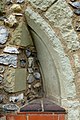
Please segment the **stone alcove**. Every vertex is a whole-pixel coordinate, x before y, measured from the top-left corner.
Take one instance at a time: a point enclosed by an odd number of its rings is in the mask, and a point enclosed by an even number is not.
[[[56,34],[52,28],[47,21],[40,16],[40,14],[39,14],[33,10],[29,7],[28,6],[25,12],[25,15],[27,23],[33,39],[34,41],[34,43],[37,49],[37,53],[38,57],[39,60],[41,65],[41,69],[43,73],[43,79],[44,77],[43,84],[44,84],[43,86],[47,97],[52,98],[53,98],[54,102],[59,105],[64,107],[68,112],[67,116],[68,118],[66,119],[71,120],[71,119],[73,120],[74,118],[78,120],[79,118],[79,102],[76,98],[76,89],[74,79],[74,74],[72,70],[69,58],[66,55],[64,51],[64,49],[61,43],[61,42]],[[74,115],[73,113],[74,110]],[[75,107],[76,105],[76,109]]]
[[[37,52],[43,74],[44,78],[43,82],[44,86],[44,89],[47,96],[52,98],[56,100],[53,100],[58,103],[56,104],[60,104],[64,99],[70,98],[74,98],[76,94],[75,88],[75,84],[73,82],[73,77],[74,75],[71,69],[70,63],[68,58],[65,54],[62,46],[61,43],[57,37],[55,33],[49,25],[39,14],[34,12],[33,10],[28,7],[26,10],[25,14],[28,25],[34,41],[35,45],[37,49]],[[70,90],[71,88],[71,92]],[[67,71],[68,70],[70,71]]]
[[[80,46],[76,32],[74,32],[72,25],[72,9],[71,11],[65,0],[59,0],[54,4],[49,5],[51,4],[43,5],[46,3],[46,0],[43,1],[41,0],[42,2],[39,7],[39,3],[37,6],[37,1],[34,2],[30,0],[27,0],[31,3],[27,4],[28,5],[32,7],[27,7],[25,14],[26,16],[26,20],[28,24],[33,39],[36,47],[37,48],[38,56],[40,62],[44,80],[43,79],[44,88],[46,95],[47,96],[53,98],[54,102],[55,102],[66,108],[67,111],[68,109],[68,120],[79,120],[80,108],[80,104],[78,100],[79,96],[77,96],[76,92],[77,82],[75,85],[75,76],[72,70],[72,68],[70,62],[71,62],[68,54],[66,53],[65,55],[63,44],[61,44],[60,36],[56,35],[58,34],[54,32],[54,27],[60,28],[59,29],[61,34],[64,42],[67,46],[65,47],[72,50],[78,50],[79,46]],[[79,65],[78,62],[78,60],[76,64]],[[52,4],[52,1],[50,0],[48,1],[50,2],[51,1]],[[39,12],[40,14],[36,13]],[[52,23],[50,24],[49,26],[49,23]],[[53,25],[51,26],[50,26],[51,24]],[[76,61],[72,60],[75,62],[76,62]],[[24,44],[26,43],[21,43]],[[40,11],[41,9],[41,13]]]
[[[49,50],[48,50],[47,46],[44,41],[45,41],[45,38],[43,38],[43,41],[40,37],[36,32],[31,29],[30,29],[32,37],[33,37],[34,43],[36,47],[37,51],[37,55],[40,62],[42,74],[43,76],[43,83],[44,93],[47,97],[52,98],[53,98],[54,101],[58,103],[59,102],[60,104],[60,95],[61,97],[60,85],[58,76],[54,62],[52,55],[51,55]]]

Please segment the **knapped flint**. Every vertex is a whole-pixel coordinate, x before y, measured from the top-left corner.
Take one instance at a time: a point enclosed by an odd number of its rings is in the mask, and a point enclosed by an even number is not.
[[[80,2],[69,2],[69,3],[72,7],[80,9]]]

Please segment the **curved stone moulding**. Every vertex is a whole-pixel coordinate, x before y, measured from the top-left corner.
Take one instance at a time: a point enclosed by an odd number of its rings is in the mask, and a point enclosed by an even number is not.
[[[38,13],[33,11],[30,7],[27,7],[26,12],[25,10],[25,14],[27,21],[27,22],[30,28],[35,45],[37,45],[38,45],[38,47],[36,46],[38,55],[38,58],[40,62],[43,73],[44,78],[43,84],[48,84],[48,81],[55,86],[54,78],[51,80],[49,80],[45,79],[47,74],[48,76],[50,72],[50,69],[45,70],[42,68],[47,65],[46,63],[47,59],[48,58],[50,57],[52,61],[53,65],[56,75],[56,80],[59,87],[60,93],[60,95],[55,97],[60,98],[57,103],[58,104],[60,104],[59,102],[61,102],[61,104],[63,107],[67,108],[68,112],[68,120],[70,120],[70,119],[72,115],[73,120],[74,118],[78,120],[79,120],[79,108],[78,109],[79,101],[77,100],[73,100],[77,103],[76,105],[77,109],[75,110],[73,101],[68,100],[68,98],[73,99],[76,97],[76,89],[74,81],[74,74],[71,67],[69,59],[65,54],[63,47],[61,43],[56,34],[51,27]],[[42,55],[44,51],[40,52],[41,49],[40,46],[43,47],[44,50],[47,49],[48,57],[46,54],[45,65],[43,66],[44,60],[43,58],[42,60]],[[48,91],[46,92],[47,96],[52,95],[53,95],[54,98],[54,90],[53,93],[48,93]],[[78,113],[77,115],[73,115],[73,111]],[[45,88],[45,89],[46,90],[51,88]],[[70,107],[70,105],[72,105],[71,109]],[[46,74],[44,74],[45,73],[46,71]],[[46,67],[44,68],[46,69]],[[45,85],[44,87],[46,87]],[[71,111],[69,110],[73,110]]]

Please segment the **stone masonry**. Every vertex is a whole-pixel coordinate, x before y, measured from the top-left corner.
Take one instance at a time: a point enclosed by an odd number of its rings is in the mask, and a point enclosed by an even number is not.
[[[46,4],[46,9],[44,10],[43,8],[44,4],[43,2],[38,4],[37,5],[37,1],[31,0],[33,1],[29,1],[31,6],[31,7],[26,9],[27,19],[29,25],[36,31],[36,29],[30,20],[33,20],[36,25],[38,24],[38,28],[40,25],[41,30],[44,30],[47,34],[48,35],[49,33],[51,39],[54,38],[52,34],[51,35],[50,26],[53,32],[54,30],[53,34],[55,34],[59,40],[58,42],[56,38],[55,38],[52,43],[55,48],[56,51],[59,52],[61,59],[60,57],[59,61],[64,72],[63,73],[66,77],[67,78],[63,81],[65,86],[67,97],[62,99],[62,104],[66,109],[67,107],[68,113],[68,120],[74,120],[74,118],[77,120],[79,120],[80,118],[80,86],[79,77],[76,77],[79,75],[79,71],[80,57],[79,58],[80,44],[79,37],[75,30],[74,31],[73,21],[73,17],[74,15],[72,10],[68,4],[69,1],[61,0],[60,0],[53,2],[50,6],[48,3],[48,7]],[[32,7],[36,8],[36,13],[31,10]],[[38,16],[38,12],[43,14],[40,15],[42,16]],[[43,6],[39,7],[41,3],[42,5]],[[57,68],[57,65],[55,61],[56,66]],[[50,2],[50,1],[51,0],[47,1]],[[64,53],[62,51],[63,49]],[[48,29],[47,27],[48,25]],[[60,41],[60,45],[59,43]],[[35,9],[34,10],[35,12]],[[44,22],[45,21],[47,22]],[[49,44],[48,45],[49,47]],[[49,48],[50,50],[50,47]],[[59,70],[59,67],[58,68]]]
[[[17,81],[15,78],[15,82],[13,78],[18,75],[16,75],[16,67],[18,67],[20,71],[19,64],[17,62],[19,58],[19,53],[4,53],[4,51],[6,47],[4,46],[15,47],[21,54],[21,49],[23,52],[23,48],[25,48],[28,44],[33,45],[32,39],[33,37],[35,40],[35,45],[38,45],[38,47],[36,46],[38,53],[41,53],[41,49],[36,39],[40,40],[41,40],[42,45],[43,49],[47,54],[46,49],[45,51],[46,48],[50,55],[46,54],[46,58],[42,55],[38,55],[38,57],[40,61],[42,66],[41,65],[44,75],[45,76],[50,75],[50,70],[47,64],[51,61],[45,62],[44,63],[44,59],[46,60],[48,57],[52,57],[48,60],[52,60],[52,64],[48,64],[50,65],[56,69],[54,73],[57,75],[54,75],[55,80],[59,80],[53,84],[54,81],[51,78],[49,81],[45,79],[44,81],[45,87],[48,85],[48,82],[51,82],[52,87],[54,86],[55,88],[55,83],[57,87],[54,90],[58,87],[59,87],[58,91],[61,90],[58,94],[57,91],[55,96],[54,92],[51,88],[51,92],[45,89],[47,95],[51,95],[55,97],[57,99],[57,103],[66,109],[67,113],[66,118],[66,120],[79,120],[80,118],[80,39],[80,33],[77,33],[74,24],[77,17],[77,20],[80,16],[77,16],[73,14],[73,8],[67,3],[71,0],[25,0],[25,2],[23,2],[21,7],[25,7],[24,8],[21,13],[17,13],[19,14],[15,15],[20,17],[19,23],[17,24],[16,25],[16,30],[15,28],[15,24],[14,23],[14,28],[9,31],[13,33],[9,36],[6,32],[5,39],[5,44],[2,43],[2,45],[0,44],[1,49],[0,50],[1,51],[0,58],[0,64],[1,64],[5,65],[5,73],[4,76],[5,76],[4,83],[6,92],[8,90],[9,92],[9,89],[7,89],[7,84],[11,85],[9,86],[10,89],[12,84],[13,88],[11,92],[15,90],[14,85]],[[4,8],[4,2],[1,1],[2,4],[2,8],[0,5],[0,12],[2,15],[2,12]],[[32,38],[30,36],[26,26],[27,23],[29,28],[30,27]],[[9,68],[7,73],[7,67],[6,65],[11,66],[13,68]],[[22,19],[22,13],[24,13],[25,19],[26,20]],[[22,38],[26,38],[31,41],[27,41]],[[23,70],[24,74],[24,78],[25,76],[26,77],[25,73],[25,69]],[[47,86],[50,91],[51,86]],[[3,26],[3,22],[0,22],[2,27]],[[26,88],[25,84],[25,77],[24,79],[24,85]],[[3,32],[3,35],[6,31],[7,30],[1,32]],[[57,82],[60,85],[58,86],[57,86]],[[44,50],[44,44],[46,47]],[[22,85],[22,90],[24,90],[23,87]],[[8,83],[12,81],[11,84]],[[16,0],[13,1],[16,3]],[[22,57],[24,56],[24,58],[25,58],[24,54]],[[33,76],[29,77],[32,78]],[[29,38],[26,37],[29,36]],[[43,59],[41,57],[45,58]],[[47,67],[45,67],[46,64]],[[53,70],[52,67],[51,70]],[[10,75],[10,76],[7,75],[11,74]],[[10,78],[10,79],[7,78],[11,77]],[[7,22],[6,25],[7,27]],[[3,37],[2,33],[1,34]],[[54,65],[53,63],[54,60]],[[43,67],[45,68],[44,70]],[[32,81],[27,81],[30,82]],[[21,89],[20,87],[19,90]]]

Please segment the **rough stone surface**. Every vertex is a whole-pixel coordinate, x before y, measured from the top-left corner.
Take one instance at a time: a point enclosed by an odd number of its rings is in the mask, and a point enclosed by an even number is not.
[[[33,30],[34,32],[31,31],[33,36],[35,42],[35,46],[37,47],[38,52],[38,56],[43,64],[42,68],[44,68],[46,69],[42,71],[45,72],[46,70],[46,74],[48,70],[48,74],[50,78],[51,72],[51,67],[54,68],[54,65],[56,66],[55,69],[58,72],[52,73],[54,75],[52,79],[45,79],[45,84],[46,86],[47,82],[51,84],[49,84],[47,88],[48,90],[46,91],[49,91],[48,87],[52,89],[52,93],[54,97],[54,88],[52,87],[53,85],[56,86],[56,90],[62,90],[60,91],[59,91],[60,101],[62,106],[69,112],[67,113],[68,117],[67,120],[79,120],[80,118],[80,102],[76,99],[80,97],[78,96],[77,98],[76,93],[74,77],[76,77],[77,75],[78,79],[75,81],[79,81],[76,84],[76,86],[79,86],[79,92],[80,90],[80,66],[80,57],[77,53],[78,51],[73,55],[74,62],[73,69],[77,70],[75,69],[79,70],[78,73],[77,71],[75,76],[74,76],[73,72],[71,68],[70,61],[67,55],[65,55],[63,48],[60,41],[61,40],[67,50],[77,50],[80,48],[80,42],[78,38],[78,34],[74,31],[72,24],[72,18],[73,14],[71,10],[67,4],[66,1],[69,1],[69,0],[44,0],[27,0],[28,3],[28,1],[31,3],[32,7],[39,11],[39,12],[43,14],[41,15],[46,17],[49,24],[50,22],[51,26],[50,26],[46,23],[44,19],[42,19],[39,15],[27,8],[27,18],[28,23]],[[8,69],[11,69],[10,71],[7,69],[4,71],[7,71],[7,76],[4,81],[6,81],[6,86],[4,86],[6,91],[13,92],[14,92],[14,85],[16,84],[16,90],[18,89],[21,82],[23,82],[21,76],[22,78],[21,72],[25,77],[26,72],[23,72],[19,70],[15,71],[15,69],[11,68]],[[26,33],[24,28],[23,27],[24,30],[19,34],[18,35],[19,31],[13,30],[17,32],[16,33],[14,36],[13,44],[15,44],[21,46],[25,46],[30,44],[30,41],[27,41],[28,44],[26,44],[26,40],[24,40],[26,37]],[[55,83],[57,81],[53,82],[53,78],[55,77],[55,73],[57,74],[59,78],[59,82],[58,84],[60,88],[61,89],[58,89]],[[2,4],[3,5],[0,4],[0,16],[2,11],[3,13],[4,7],[4,5]],[[48,54],[42,54],[46,52],[44,51],[48,51],[50,53]],[[22,16],[20,13],[19,13],[14,16]],[[32,70],[28,69],[29,72],[33,74],[32,72],[34,72]],[[15,2],[16,4],[18,0],[13,0],[11,0]],[[6,0],[1,0],[0,3],[2,3]],[[48,11],[45,13],[39,10]],[[24,34],[25,33],[24,37],[20,37]],[[20,78],[18,78],[19,74],[21,75]],[[56,64],[52,64],[53,62],[54,60],[54,62]],[[48,69],[45,68],[48,66],[49,65]],[[9,68],[8,67],[7,65],[5,68]],[[0,45],[1,49],[2,51],[2,47]],[[71,1],[75,1],[76,0],[71,0]],[[20,40],[21,41],[16,41],[16,40]],[[48,64],[46,67],[46,63]],[[24,86],[23,84],[20,85]],[[38,87],[38,83],[37,86],[35,87]],[[23,1],[21,0],[19,0],[19,1]],[[24,4],[20,5],[23,6],[23,5]],[[22,28],[22,27],[20,28],[21,30]],[[54,31],[55,29],[56,33]],[[80,91],[79,94],[80,96]],[[58,35],[59,33],[59,37]],[[44,59],[45,57],[45,61]],[[49,68],[50,66],[50,70]],[[16,82],[15,81],[16,78]]]
[[[11,42],[11,44],[13,44],[26,47],[26,46],[31,45],[33,45],[33,43],[29,32],[27,27],[26,26],[24,22],[21,22],[14,32],[13,31]]]
[[[3,52],[8,53],[12,53],[19,54],[19,52],[17,48],[15,47],[11,47],[7,46],[9,47],[5,47],[3,51]]]
[[[7,104],[3,105],[3,107],[6,112],[9,111],[18,111],[19,107],[15,104],[14,104],[10,103],[12,104]]]
[[[69,2],[69,3],[73,8],[80,9],[80,2]]]
[[[73,13],[69,6],[68,5],[65,0],[58,0],[54,5],[53,3],[53,7],[52,5],[45,14],[45,17],[51,22],[52,26],[58,28],[60,30],[60,34],[62,35],[64,42],[65,43],[66,43],[68,49],[74,50],[78,50],[80,47],[80,42],[77,40],[79,40],[77,35],[75,31],[74,30],[72,23],[72,19]]]
[[[79,103],[76,107],[76,109],[75,109],[73,101],[71,101],[71,105],[73,106],[68,107],[69,103],[67,99],[68,98],[74,99],[76,95],[76,91],[74,81],[74,74],[71,68],[70,62],[67,56],[66,57],[62,46],[60,41],[56,35],[56,34],[53,30],[49,25],[50,24],[46,23],[44,19],[42,18],[41,17],[38,13],[35,13],[32,9],[31,10],[29,6],[26,10],[26,15],[27,21],[31,28],[39,35],[41,36],[39,36],[44,42],[46,47],[50,52],[50,53],[54,60],[56,67],[58,71],[58,75],[62,74],[64,75],[60,75],[62,76],[60,77],[64,79],[63,80],[61,79],[61,86],[60,86],[62,90],[62,93],[64,93],[62,97],[62,101],[61,99],[62,104],[68,111],[68,120],[74,120],[74,117],[77,120],[79,120],[80,116],[79,118],[79,106],[78,108]],[[60,6],[60,9],[62,8],[63,4],[64,6],[66,4],[64,0],[64,5],[63,2],[63,0],[62,1],[60,0],[56,6],[58,7]],[[59,22],[60,21],[55,18],[56,20],[55,24],[57,24],[57,27],[60,25],[61,28],[64,27],[59,24],[58,25],[57,22]],[[66,15],[65,13],[66,13],[65,6],[64,8],[65,12],[64,15]],[[71,14],[72,17],[72,13],[68,11],[69,12],[67,14]],[[48,38],[49,42],[48,44],[47,38],[48,36],[49,40]],[[59,74],[59,71],[63,71],[61,72]],[[66,97],[64,97],[64,95],[65,93]],[[64,101],[65,99],[63,98],[66,98],[66,101]],[[65,105],[63,104],[67,103],[67,105]],[[54,14],[53,14],[54,17],[56,15]],[[71,10],[69,9],[71,8],[67,9],[67,10]],[[70,31],[74,31],[73,29]],[[74,38],[75,40],[76,42],[76,38]],[[60,5],[61,5],[62,2],[62,5],[61,7]],[[56,12],[57,15],[57,13],[58,13],[60,12]],[[68,21],[70,19],[69,17]],[[64,30],[62,29],[61,29],[59,30]],[[47,36],[46,39],[45,36],[46,36]],[[64,20],[63,17],[62,19]],[[71,26],[71,21],[70,24]],[[56,56],[55,54],[56,51]],[[54,10],[54,8],[52,9]],[[55,49],[55,53],[54,51]],[[74,111],[74,115],[73,113]],[[56,11],[56,8],[55,10]],[[44,38],[44,41],[43,39]]]
[[[78,54],[74,54],[73,56],[74,58],[75,68],[78,70],[80,70],[80,59]]]
[[[47,41],[47,37],[46,40],[44,40],[48,46],[51,54],[53,55],[53,49],[55,49],[56,53],[56,55],[57,53],[59,57],[60,58],[56,59],[54,56],[54,60],[57,68],[60,69],[61,69],[62,72],[63,70],[62,74],[63,72],[63,76],[65,76],[64,82],[63,80],[65,86],[67,87],[63,88],[67,91],[66,92],[67,97],[74,97],[76,94],[74,81],[73,77],[74,79],[74,74],[71,68],[70,62],[68,58],[69,57],[66,57],[64,52],[63,49],[63,48],[60,41],[57,37],[55,33],[49,25],[50,24],[46,23],[44,19],[42,18],[41,17],[38,13],[36,13],[33,11],[28,7],[26,10],[26,14],[27,20],[29,25],[31,25],[32,29],[36,29],[34,26],[34,24],[37,28],[37,29],[36,32],[40,34],[41,34],[42,39],[45,38],[46,34],[49,38],[49,43]],[[49,44],[51,41],[52,46],[51,45],[49,46]],[[40,28],[41,30],[41,31],[39,30]],[[60,60],[58,61],[57,61],[58,59]],[[51,49],[52,48],[52,51]],[[57,62],[59,63],[56,63]],[[58,65],[60,66],[57,66]]]
[[[1,54],[0,57],[0,64],[7,65],[15,67],[17,67],[17,55],[13,55],[5,54]]]
[[[10,27],[14,27],[18,25],[18,22],[15,16],[14,15],[10,15],[7,19],[4,20],[6,26],[7,25]]]
[[[14,92],[15,80],[15,69],[13,68],[8,68],[4,75],[4,87],[5,91],[10,92]]]
[[[19,69],[10,68],[5,72],[4,77],[4,87],[5,91],[10,92],[8,93],[14,92],[12,93],[16,92],[21,91],[26,89],[26,69],[25,68]]]
[[[33,74],[29,74],[27,77],[27,79],[28,83],[32,83],[34,81],[34,77]]]
[[[0,44],[2,44],[6,43],[6,42],[8,38],[8,31],[4,26],[0,26]]]
[[[31,4],[37,8],[38,8],[44,11],[45,10],[56,1],[58,0],[28,0]]]
[[[21,12],[21,10],[22,10],[20,5],[18,4],[13,4],[10,9],[14,11],[15,12]]]
[[[73,119],[78,120],[80,119],[79,115],[80,113],[79,112],[80,104],[78,100],[72,100],[74,101],[70,100],[64,100],[63,105],[66,109],[68,113],[68,120],[75,120]]]

